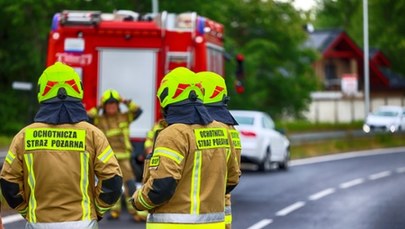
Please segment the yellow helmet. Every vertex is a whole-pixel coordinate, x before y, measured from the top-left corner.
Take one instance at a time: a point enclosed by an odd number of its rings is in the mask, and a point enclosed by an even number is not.
[[[222,102],[227,103],[228,96],[227,95],[227,89],[225,81],[223,77],[218,74],[214,72],[206,71],[202,72],[200,72],[196,74],[198,79],[201,83],[203,87],[204,93],[204,98],[203,100],[204,104],[210,104]]]
[[[108,102],[115,102],[119,103],[122,99],[118,91],[111,89],[107,89],[103,94],[101,98],[101,104],[103,105]]]
[[[37,98],[40,103],[54,99],[59,100],[82,100],[83,96],[83,90],[80,78],[79,76],[73,68],[60,62],[56,62],[55,64],[50,66],[44,70],[38,81],[38,91]]]
[[[187,103],[192,101],[196,101],[199,99],[201,102],[203,98],[203,93],[201,84],[197,83],[196,80],[195,73],[188,69],[184,67],[177,67],[164,76],[159,87],[157,92],[157,96],[160,102],[161,107],[164,108],[172,104],[177,104],[181,102]]]

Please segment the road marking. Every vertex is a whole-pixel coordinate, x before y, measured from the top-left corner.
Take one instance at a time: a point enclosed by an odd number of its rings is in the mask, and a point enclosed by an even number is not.
[[[310,158],[300,159],[291,160],[289,164],[291,166],[296,166],[310,164],[323,162],[339,160],[354,158],[359,157],[365,157],[375,155],[386,154],[399,153],[403,153],[405,149],[404,147],[395,147],[397,148],[392,148],[376,149],[360,151],[356,151],[330,155],[320,156]]]
[[[2,215],[2,220],[3,224],[7,224],[12,223],[23,220],[25,219],[20,215],[18,214],[13,214],[15,215],[3,216]]]
[[[287,215],[292,212],[304,206],[305,204],[306,203],[302,201],[298,201],[300,202],[297,202],[277,212],[276,213],[277,216],[283,216]]]
[[[397,168],[396,171],[398,173],[405,173],[405,167],[399,167],[401,168]]]
[[[268,225],[272,223],[274,221],[271,219],[264,219],[255,224],[249,227],[248,229],[259,229],[263,228]]]
[[[359,178],[357,179],[356,179],[340,184],[340,188],[344,189],[352,187],[356,185],[358,185],[364,182],[364,179],[360,178]]]
[[[391,172],[389,171],[382,171],[384,172],[380,172],[375,174],[370,175],[369,178],[370,180],[374,180],[386,177],[391,175]]]
[[[310,196],[309,195],[309,200],[314,200],[312,201],[320,199],[335,192],[335,189],[333,188],[329,188],[314,194]]]

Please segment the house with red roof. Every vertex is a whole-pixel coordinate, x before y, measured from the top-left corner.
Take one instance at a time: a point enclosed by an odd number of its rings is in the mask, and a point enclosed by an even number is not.
[[[316,75],[323,84],[325,91],[332,91],[341,90],[342,77],[347,76],[353,76],[357,77],[358,87],[358,91],[363,91],[364,85],[364,58],[363,51],[349,36],[346,32],[340,29],[329,29],[325,30],[319,30],[309,33],[309,37],[305,44],[308,47],[313,48],[320,52],[321,57],[313,64]],[[388,93],[390,94],[405,90],[405,78],[399,74],[394,72],[390,69],[390,62],[386,56],[379,50],[372,49],[369,53],[369,71],[370,93]]]

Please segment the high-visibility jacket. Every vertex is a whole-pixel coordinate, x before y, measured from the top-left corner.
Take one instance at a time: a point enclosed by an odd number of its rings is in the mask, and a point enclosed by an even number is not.
[[[134,195],[134,206],[140,210],[148,210],[147,228],[208,228],[212,229],[225,227],[224,223],[225,217],[224,209],[225,203],[225,194],[231,191],[239,182],[239,174],[237,160],[233,157],[230,149],[231,139],[226,127],[222,124],[215,121],[205,126],[197,124],[190,125],[182,124],[172,124],[161,131],[156,140],[154,149],[150,159],[149,164],[145,165],[144,184]]]
[[[100,115],[97,108],[91,109],[88,113],[89,117],[94,118],[94,124],[104,132],[113,149],[116,156],[118,160],[126,159],[130,159],[132,150],[132,145],[130,141],[129,132],[129,126],[139,115],[140,108],[134,102],[130,101],[127,105],[129,111],[123,112],[118,112],[115,116]]]
[[[14,138],[11,144],[2,169],[0,182],[3,194],[9,205],[20,213],[27,221],[27,228],[97,228],[97,221],[117,200],[121,194],[122,176],[120,168],[112,150],[106,138],[102,132],[91,124],[83,121],[75,124],[66,124],[54,125],[42,123],[34,123],[21,130]]]

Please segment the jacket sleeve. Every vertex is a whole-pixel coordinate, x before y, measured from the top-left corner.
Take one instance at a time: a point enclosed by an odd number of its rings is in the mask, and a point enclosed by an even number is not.
[[[241,175],[241,172],[239,162],[240,161],[239,156],[240,149],[239,148],[235,138],[236,138],[235,134],[237,134],[237,132],[235,133],[233,129],[229,129],[229,139],[231,144],[229,156],[228,154],[227,159],[227,174],[228,174],[227,178],[226,189],[226,194],[230,193],[237,185],[239,183],[239,179]]]
[[[97,213],[99,217],[102,217],[118,200],[122,193],[122,173],[117,160],[111,147],[108,142],[106,138],[101,131],[97,131],[95,138],[95,144],[96,156],[94,164],[95,172],[96,176],[98,180],[97,185],[95,191],[95,204]]]
[[[2,167],[0,178],[1,189],[4,197],[7,202],[9,206],[16,210],[25,218],[27,212],[28,206],[26,194],[23,189],[24,185],[23,166],[23,148],[24,144],[23,139],[23,134],[20,132],[13,140],[11,144]]]
[[[129,101],[125,103],[128,108],[128,121],[131,122],[135,120],[142,114],[143,110],[134,102],[130,100],[127,100]]]
[[[136,209],[141,210],[150,210],[167,202],[173,195],[177,186],[177,182],[181,179],[181,174],[183,173],[184,163],[184,153],[187,147],[184,139],[180,138],[181,134],[170,132],[164,130],[157,136],[155,147],[148,164],[149,171],[143,186],[134,193],[133,198],[133,204]]]

